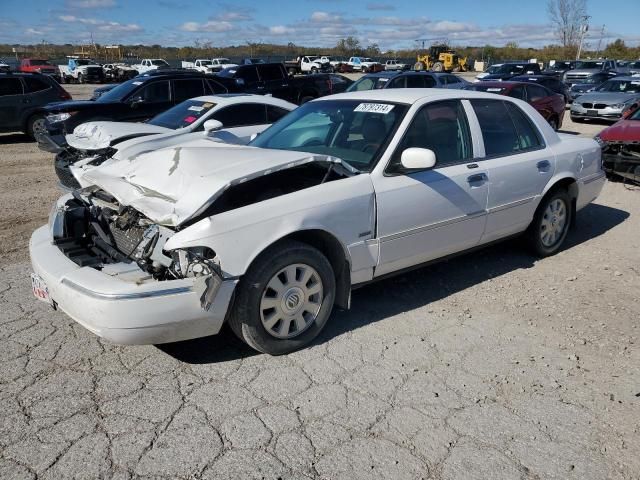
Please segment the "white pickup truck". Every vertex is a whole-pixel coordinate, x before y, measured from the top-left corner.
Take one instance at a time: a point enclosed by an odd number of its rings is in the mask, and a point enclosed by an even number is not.
[[[239,65],[231,63],[230,59],[224,58],[215,58],[213,59],[196,59],[194,62],[182,61],[181,66],[186,69],[193,69],[199,71],[203,73],[213,73],[218,72],[226,68],[236,67]]]
[[[160,68],[170,68],[169,64],[166,60],[162,59],[143,59],[140,64],[136,64],[132,66],[135,70],[137,70],[139,74],[147,72],[147,71],[156,70]]]
[[[378,64],[378,62],[374,61],[370,58],[364,57],[351,57],[347,63],[352,66],[355,71],[361,71],[365,73],[372,69],[374,65]]]
[[[59,65],[61,79],[63,83],[101,83],[104,79],[104,74],[102,66],[97,62],[91,59],[81,59],[73,57],[69,57],[67,65]]]
[[[387,60],[384,65],[384,69],[387,71],[407,70],[409,67],[409,65],[402,63],[397,60]]]

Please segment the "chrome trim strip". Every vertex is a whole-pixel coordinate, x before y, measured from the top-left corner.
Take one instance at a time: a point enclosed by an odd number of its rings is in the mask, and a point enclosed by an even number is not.
[[[84,295],[101,300],[127,300],[148,298],[189,293],[193,291],[193,286],[169,288],[160,290],[135,293],[109,293],[97,292],[77,284],[67,279],[62,279],[61,284],[62,284]]]
[[[384,236],[379,239],[381,243],[416,234],[435,229],[478,217],[486,214],[485,209],[480,211],[474,212],[461,216],[446,220],[400,232]]]
[[[494,213],[525,204],[532,202],[537,196],[533,196],[531,197],[512,202],[498,206],[488,209],[488,214]]]
[[[603,172],[601,172],[597,174],[592,178],[586,179],[582,179],[583,184],[586,185],[595,181],[599,180],[607,175]]]

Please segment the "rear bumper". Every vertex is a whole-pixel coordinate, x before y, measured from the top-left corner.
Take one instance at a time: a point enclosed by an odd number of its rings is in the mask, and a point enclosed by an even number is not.
[[[600,171],[596,173],[583,178],[579,180],[579,192],[576,201],[576,211],[581,209],[593,201],[599,196],[606,181],[605,171]]]
[[[105,339],[118,344],[157,344],[177,341],[217,334],[222,326],[238,280],[224,280],[209,311],[202,310],[195,279],[135,282],[123,280],[90,267],[81,267],[68,259],[53,242],[47,225],[35,230],[30,240],[29,248],[33,271],[45,281],[54,305],[91,332]]]

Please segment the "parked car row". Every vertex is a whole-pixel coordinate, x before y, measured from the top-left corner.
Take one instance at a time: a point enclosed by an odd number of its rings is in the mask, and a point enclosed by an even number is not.
[[[446,83],[446,76],[397,72],[380,88],[361,88],[308,101],[299,106],[274,97],[216,92],[182,101],[145,123],[88,122],[66,131],[64,153],[73,158],[64,166],[80,187],[61,197],[52,208],[48,224],[34,231],[29,244],[33,293],[99,336],[119,344],[157,344],[217,334],[226,322],[238,337],[258,351],[276,355],[306,347],[324,330],[334,308],[350,308],[351,291],[365,283],[521,234],[537,256],[546,257],[560,250],[578,211],[598,197],[604,183],[600,146],[592,139],[557,134],[530,104],[518,98],[456,88],[405,88],[416,79]],[[128,112],[145,107],[145,98],[158,98],[174,102],[178,93],[210,90],[213,77],[195,72],[189,75],[155,74],[131,80],[101,95],[93,105],[118,103]],[[276,71],[274,64],[240,65],[223,85],[247,86],[252,78],[266,82]],[[64,111],[69,126],[83,110],[79,104]],[[545,87],[528,82],[532,92]],[[51,116],[63,114],[52,106]]]

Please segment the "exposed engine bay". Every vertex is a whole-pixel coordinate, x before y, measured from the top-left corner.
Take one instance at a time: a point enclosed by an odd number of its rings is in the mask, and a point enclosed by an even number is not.
[[[174,229],[156,224],[132,208],[119,205],[115,198],[100,189],[90,189],[81,195],[78,191],[74,192],[72,199],[68,200],[61,211],[62,219],[54,230],[54,242],[69,259],[80,266],[87,266],[102,270],[108,265],[122,263],[135,264],[155,280],[167,280],[194,277],[209,276],[213,273],[222,274],[214,252],[205,247],[165,252],[163,248],[168,239],[175,233]]]

